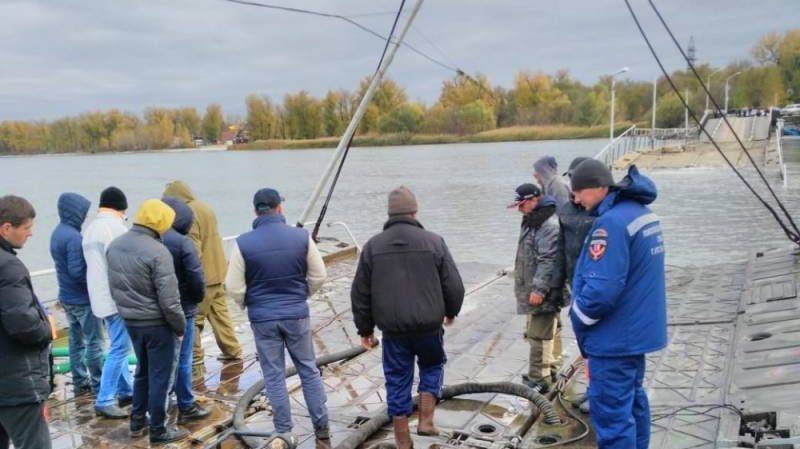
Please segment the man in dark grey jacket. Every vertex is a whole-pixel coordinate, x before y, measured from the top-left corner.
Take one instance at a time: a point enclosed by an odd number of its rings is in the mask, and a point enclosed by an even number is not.
[[[363,345],[368,348],[375,344],[373,333],[376,325],[383,333],[383,368],[386,381],[388,412],[393,421],[395,437],[398,449],[411,449],[411,443],[408,420],[413,410],[411,392],[414,375],[415,357],[420,369],[418,390],[420,395],[418,434],[423,435],[434,435],[438,433],[433,424],[434,409],[442,388],[445,359],[442,324],[450,326],[460,311],[464,296],[464,287],[458,270],[442,237],[425,230],[416,219],[417,205],[413,192],[404,187],[399,187],[390,193],[388,204],[389,219],[384,226],[384,231],[368,241],[362,251],[351,291],[352,312]]]
[[[50,449],[51,443],[48,426],[44,416],[44,404],[50,392],[49,350],[52,334],[46,313],[33,292],[29,272],[23,263],[17,258],[15,250],[22,248],[31,235],[35,211],[28,201],[20,197],[9,195],[0,198],[0,361],[0,449],[7,449],[11,441],[16,449]]]
[[[140,436],[147,426],[147,412],[150,416],[150,442],[156,444],[180,440],[188,436],[188,432],[181,429],[167,429],[166,424],[167,397],[171,387],[179,340],[184,334],[186,321],[180,301],[179,289],[171,254],[161,241],[161,236],[171,228],[176,212],[160,200],[152,199],[144,202],[137,213],[131,230],[114,240],[109,246],[107,252],[109,283],[112,296],[129,332],[138,361],[134,382],[130,429],[133,436]]]
[[[516,208],[523,215],[515,264],[515,281],[514,290],[517,303],[517,314],[527,315],[527,324],[525,336],[530,345],[529,369],[527,375],[523,375],[523,381],[529,386],[542,392],[547,392],[551,384],[550,378],[555,334],[562,298],[562,285],[561,272],[558,266],[558,250],[559,228],[556,212],[556,203],[551,197],[542,195],[542,191],[535,184],[522,184],[516,188],[516,200],[508,208]]]

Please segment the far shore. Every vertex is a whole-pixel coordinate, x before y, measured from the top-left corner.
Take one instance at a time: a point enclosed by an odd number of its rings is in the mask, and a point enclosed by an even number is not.
[[[403,133],[393,134],[381,134],[356,136],[353,141],[353,147],[367,147],[446,144],[461,143],[480,143],[526,141],[556,140],[598,138],[607,137],[609,132],[608,126],[594,126],[590,127],[559,125],[549,125],[547,126],[520,126],[496,129],[475,134],[463,135],[454,135],[442,134],[436,135]],[[278,139],[270,140],[259,140],[243,144],[230,145],[229,150],[290,150],[334,148],[338,145],[340,137],[326,137],[315,139],[293,140]],[[614,134],[618,134],[630,127],[632,123],[623,122],[616,125]]]

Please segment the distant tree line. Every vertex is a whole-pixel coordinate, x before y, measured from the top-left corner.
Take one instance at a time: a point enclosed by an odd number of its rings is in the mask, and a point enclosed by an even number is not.
[[[610,77],[601,77],[594,85],[587,85],[571,77],[567,70],[552,74],[528,71],[520,71],[509,88],[493,85],[484,74],[470,78],[459,76],[443,81],[439,98],[431,106],[410,99],[402,86],[390,79],[383,79],[358,129],[358,134],[444,134],[467,135],[504,127],[558,124],[588,126],[604,124],[609,118]],[[202,116],[193,108],[148,108],[142,116],[116,110],[89,113],[48,122],[22,121],[0,121],[0,153],[67,152],[77,151],[98,152],[190,147],[194,138],[216,143],[227,124],[219,105],[211,104]],[[750,60],[741,60],[719,69],[702,63],[696,67],[705,82],[712,74],[711,91],[722,102],[725,77],[738,72],[743,72],[731,81],[730,108],[779,105],[800,98],[800,29],[764,35],[753,47]],[[311,139],[341,135],[369,84],[369,78],[364,78],[355,92],[333,89],[320,99],[305,91],[286,95],[281,102],[262,95],[251,94],[245,99],[247,115],[242,124],[251,140],[282,139]],[[623,80],[616,83],[616,116],[618,120],[649,123],[652,112],[652,82]],[[682,126],[684,114],[683,107],[662,76],[657,82],[657,127]],[[689,70],[679,70],[671,74],[681,91],[689,90],[690,107],[701,115],[705,105],[705,94]]]

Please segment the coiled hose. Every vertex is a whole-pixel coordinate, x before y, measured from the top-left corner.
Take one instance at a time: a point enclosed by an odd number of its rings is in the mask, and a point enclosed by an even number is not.
[[[561,421],[553,406],[545,397],[534,390],[524,385],[511,382],[479,383],[470,382],[444,387],[442,391],[442,399],[449,399],[461,395],[481,393],[495,393],[511,395],[520,397],[530,400],[539,410],[546,424],[557,424]],[[380,429],[389,423],[390,419],[385,408],[375,414],[366,422],[339,444],[335,449],[355,449],[365,442]],[[417,404],[416,396],[413,403]]]
[[[263,378],[262,378],[244,392],[240,398],[234,411],[232,421],[233,427],[236,431],[245,433],[250,431],[245,420],[245,414],[250,405],[260,393],[264,391],[265,385]],[[342,351],[319,357],[315,361],[318,367],[350,359],[362,354],[366,351],[362,346],[358,345]],[[259,439],[247,436],[239,436],[248,447],[257,448],[261,446]],[[297,369],[293,366],[286,368],[285,375],[287,378],[297,374]]]

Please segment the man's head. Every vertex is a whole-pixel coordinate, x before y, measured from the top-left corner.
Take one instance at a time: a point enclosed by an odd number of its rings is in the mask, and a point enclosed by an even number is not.
[[[558,167],[557,162],[553,156],[543,156],[534,163],[533,168],[534,169],[533,176],[540,185],[544,185],[549,180],[556,176]]]
[[[262,188],[255,193],[253,200],[254,210],[257,216],[280,214],[282,215],[284,211],[282,203],[284,200],[276,189],[268,188]]]
[[[582,162],[590,158],[584,157],[580,156],[582,157],[577,157],[573,159],[569,166],[567,171],[562,174],[562,176],[566,176],[571,179],[572,174],[577,166]],[[570,201],[576,204],[579,204],[574,194],[570,188]]]
[[[390,192],[388,199],[387,212],[390,217],[404,215],[414,217],[418,211],[418,205],[415,196],[411,190],[404,186],[400,186]]]
[[[594,209],[607,196],[610,187],[614,185],[614,181],[612,173],[604,163],[594,159],[586,159],[578,164],[573,170],[571,176],[571,185],[576,203],[581,204],[585,209],[590,210]]]
[[[33,221],[36,215],[34,208],[28,201],[21,197],[10,195],[0,197],[0,237],[7,241],[13,248],[18,249],[22,248],[26,242],[28,238],[32,236]]]
[[[110,186],[101,192],[99,207],[116,211],[122,214],[128,209],[128,205],[126,196],[118,187]]]
[[[524,215],[530,214],[537,206],[542,195],[541,189],[535,185],[530,183],[526,183],[516,187],[516,192],[515,201],[508,206],[509,209],[516,207],[519,212]]]

